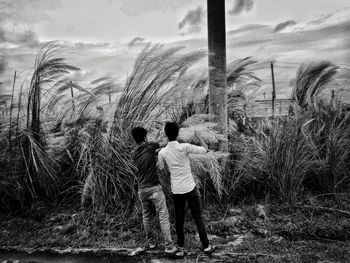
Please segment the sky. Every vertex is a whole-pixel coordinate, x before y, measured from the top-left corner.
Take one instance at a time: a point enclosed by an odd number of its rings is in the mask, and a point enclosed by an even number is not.
[[[45,41],[59,40],[63,42],[69,52],[69,62],[82,70],[74,76],[76,81],[87,82],[102,76],[109,76],[121,81],[132,68],[133,63],[138,53],[147,42],[184,46],[188,50],[207,49],[206,12],[206,0],[0,0],[0,82],[3,82],[2,90],[8,91],[11,86],[14,69],[19,72],[18,80],[24,79],[29,69],[33,66],[35,55]],[[235,59],[251,56],[259,62],[257,74],[263,81],[263,86],[258,92],[260,97],[271,88],[269,65],[270,61],[275,61],[277,96],[288,97],[291,89],[290,81],[295,75],[296,69],[300,63],[318,60],[329,60],[350,69],[350,0],[226,0],[227,61],[232,63]],[[350,79],[350,70],[340,69],[341,85]],[[208,62],[202,61],[204,68]]]

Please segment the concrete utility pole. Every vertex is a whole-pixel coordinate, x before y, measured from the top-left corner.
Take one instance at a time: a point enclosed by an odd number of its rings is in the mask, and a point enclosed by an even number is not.
[[[226,40],[225,17],[225,0],[207,0],[208,34],[209,64],[209,113],[215,117],[215,119],[225,138],[227,138],[227,92],[226,85],[227,87],[226,74]]]

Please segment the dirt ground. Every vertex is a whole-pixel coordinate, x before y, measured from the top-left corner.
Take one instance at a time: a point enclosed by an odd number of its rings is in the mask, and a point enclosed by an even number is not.
[[[185,227],[186,238],[187,262],[289,262],[334,262],[350,262],[350,206],[344,202],[340,205],[329,202],[319,203],[311,200],[306,204],[300,205],[292,209],[279,206],[254,204],[242,206],[228,206],[221,208],[210,205],[204,211],[210,241],[217,248],[214,254],[209,258],[203,255],[195,225],[188,214]],[[143,247],[144,237],[140,212],[128,220],[121,221],[116,215],[89,212],[74,208],[61,208],[50,211],[42,210],[30,217],[24,217],[8,214],[0,214],[0,248],[2,252],[35,251],[51,251],[72,253],[89,252],[100,254],[104,251],[110,255],[114,253],[123,253],[130,257],[137,247]],[[164,257],[161,252],[162,246],[159,226],[155,223],[155,230],[158,234],[159,249],[145,254],[141,258]],[[171,230],[175,235],[175,228]],[[126,248],[123,251],[117,248]]]

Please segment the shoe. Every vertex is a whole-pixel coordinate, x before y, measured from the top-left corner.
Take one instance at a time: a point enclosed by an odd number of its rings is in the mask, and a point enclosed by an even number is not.
[[[157,247],[157,243],[148,243],[144,246],[144,250],[151,250],[156,248]]]
[[[184,251],[184,247],[177,246],[178,250],[182,251],[183,253]]]
[[[204,249],[204,253],[208,255],[212,254],[214,252],[215,248],[216,247],[212,246],[209,244],[207,248]]]
[[[165,249],[165,252],[169,257],[174,258],[183,258],[184,256],[184,251],[174,246],[173,248],[169,249]]]

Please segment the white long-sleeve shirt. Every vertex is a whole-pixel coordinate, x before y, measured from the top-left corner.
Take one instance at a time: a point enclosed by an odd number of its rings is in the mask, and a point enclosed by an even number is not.
[[[189,154],[202,154],[208,152],[205,148],[200,146],[196,146],[188,143],[180,143],[176,141],[172,141],[167,144],[167,146],[161,150],[158,155],[158,164],[159,168],[164,169],[166,163],[168,167],[170,172],[171,190],[173,194],[184,194],[189,192],[193,190],[196,185],[191,172],[190,165]]]

